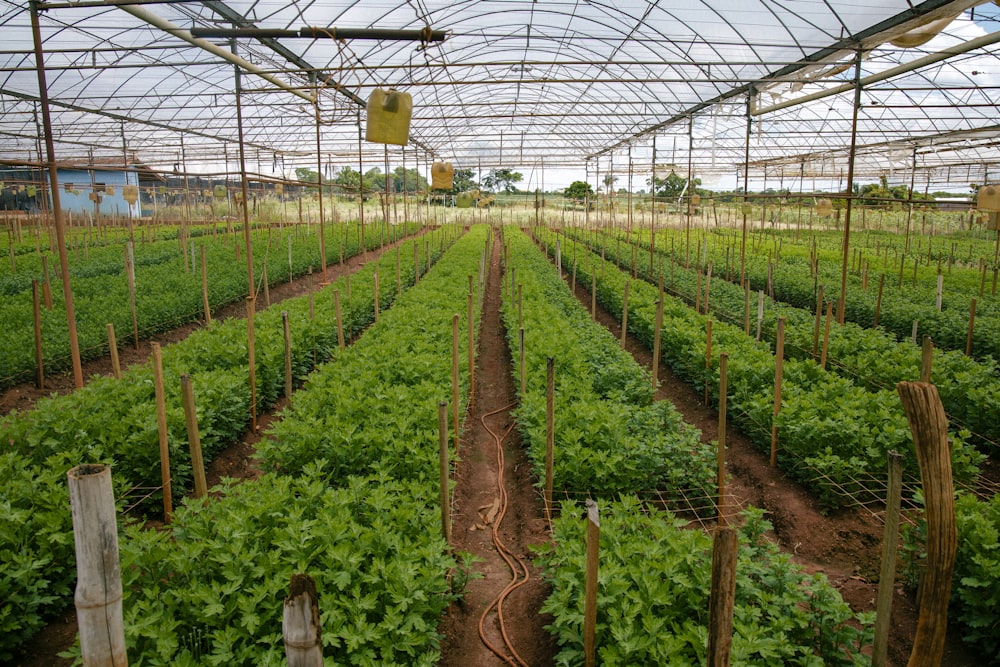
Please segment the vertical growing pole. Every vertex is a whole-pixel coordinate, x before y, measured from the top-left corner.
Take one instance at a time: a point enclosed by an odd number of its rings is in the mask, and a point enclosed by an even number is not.
[[[117,379],[121,379],[121,369],[117,345],[115,331],[113,323],[108,323],[106,326],[110,354],[112,365],[113,376]]]
[[[927,566],[923,577],[918,624],[908,667],[928,667],[941,665],[947,626],[947,615],[957,544],[957,530],[955,522],[954,493],[947,418],[936,387],[928,383],[900,382],[897,387],[910,427],[916,450],[925,500]]]
[[[898,538],[899,515],[901,502],[902,476],[902,456],[893,450],[887,454],[888,466],[888,475],[884,534],[882,546],[880,575],[877,594],[876,613],[872,659],[872,667],[885,667],[887,659],[888,641],[893,590],[895,586],[895,578]]]
[[[776,364],[773,414],[771,432],[770,466],[775,468],[777,461],[778,427],[777,422],[777,418],[780,412],[783,368],[783,357],[784,339],[785,317],[779,317],[778,321],[775,357]]]
[[[459,433],[459,315],[454,313],[452,323],[452,411],[454,438],[455,448],[458,449]]]
[[[623,304],[621,326],[621,339],[620,343],[623,350],[626,346],[628,317],[628,309],[629,295],[630,281],[626,280],[624,289]]]
[[[335,312],[337,328],[338,342],[338,346],[340,350],[345,349],[345,337],[342,319],[340,299],[340,295],[339,290],[334,290],[334,296]]]
[[[583,633],[585,660],[585,667],[594,667],[596,663],[596,626],[600,531],[599,512],[596,502],[587,497],[586,501],[587,517],[585,600]]]
[[[208,292],[207,267],[205,246],[201,244],[200,251],[201,275],[203,310],[206,325],[211,323],[211,313]]]
[[[185,416],[186,428],[188,436],[194,482],[194,493],[196,498],[204,497],[207,493],[207,487],[194,397],[191,379],[188,374],[182,374],[181,379],[182,401]]]
[[[172,500],[171,479],[169,457],[169,444],[166,417],[165,397],[162,367],[162,357],[160,344],[152,341],[151,346],[154,377],[154,387],[161,469],[161,482],[163,493],[164,523],[170,524],[172,516]]]
[[[720,526],[727,526],[726,507],[726,484],[725,471],[726,449],[727,415],[727,396],[728,392],[727,377],[728,353],[724,352],[720,354],[720,370],[717,447],[717,476],[718,498],[718,522]]]
[[[122,605],[122,588],[119,565],[118,534],[111,477],[109,466],[87,464],[70,469],[67,474],[71,507],[77,569],[77,583],[74,596],[79,627],[80,647],[84,665],[94,665],[104,667],[126,667],[128,663],[125,644]]]
[[[546,518],[551,526],[553,505],[554,442],[554,357],[547,358],[546,405],[546,439],[545,462],[545,480],[544,501]]]
[[[438,407],[439,445],[439,477],[442,536],[446,542],[450,542],[451,531],[450,520],[450,494],[449,485],[450,473],[448,439],[448,405],[447,401],[440,401]]]
[[[291,342],[289,319],[287,311],[282,311],[283,338],[284,348],[285,393],[285,398],[290,400],[293,390],[293,378],[292,365]]]
[[[661,342],[661,335],[663,316],[663,294],[661,286],[656,306],[654,337],[652,369],[652,381],[654,392],[658,386],[658,375],[660,354]]]
[[[728,667],[730,661],[736,581],[737,539],[735,529],[721,527],[716,529],[713,538],[711,589],[710,596],[708,654],[707,667]]]

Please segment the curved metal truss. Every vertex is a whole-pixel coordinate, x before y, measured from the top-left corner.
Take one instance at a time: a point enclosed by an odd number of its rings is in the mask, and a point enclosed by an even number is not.
[[[996,48],[1000,6],[976,0],[643,0],[534,2],[525,0],[235,1],[86,0],[37,4],[57,156],[70,161],[135,155],[154,169],[227,172],[235,162],[240,135],[236,118],[238,77],[248,170],[264,177],[287,177],[300,166],[331,165],[382,164],[387,149],[359,140],[365,100],[376,86],[409,91],[415,107],[408,148],[388,147],[391,161],[423,165],[436,158],[473,168],[549,166],[612,172],[626,164],[671,166],[710,181],[750,177],[837,180],[844,170],[854,134],[857,176],[908,180],[916,169],[931,188],[982,182],[1000,171],[1000,72]],[[0,1],[0,162],[40,162],[39,92],[28,2]],[[304,27],[447,31],[444,42],[273,37],[193,38],[191,29],[297,29]],[[933,20],[942,31],[914,47],[913,30]]]

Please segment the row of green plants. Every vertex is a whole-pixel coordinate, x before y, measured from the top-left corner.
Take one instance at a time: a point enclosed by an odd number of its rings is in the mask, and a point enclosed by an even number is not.
[[[200,259],[194,271],[184,269],[185,259],[173,241],[136,249],[136,317],[140,337],[144,339],[155,334],[204,317],[201,282]],[[111,259],[94,259],[90,274],[77,277],[72,284],[81,357],[87,360],[108,353],[106,324],[113,323],[120,346],[132,339],[132,321],[129,303],[128,281],[124,271],[124,251],[118,247],[118,257]],[[0,335],[0,388],[31,379],[36,371],[31,289],[0,301],[0,320],[11,324]],[[300,235],[254,233],[255,292],[262,294],[263,269],[266,264],[268,283],[275,285],[319,268],[318,234]],[[231,236],[216,238],[204,237],[195,244],[197,258],[203,246],[206,254],[208,297],[211,310],[233,302],[248,293],[245,258],[237,262]],[[43,361],[47,374],[69,368],[69,343],[61,281],[54,277],[55,268],[50,265],[53,310],[41,310]],[[338,262],[342,253],[347,258],[362,252],[356,223],[335,225],[327,229],[326,247],[328,262]],[[385,239],[376,226],[367,226],[364,248],[375,249]],[[418,227],[412,223],[396,229],[399,235],[413,233]],[[288,238],[292,240],[292,259],[289,263]],[[116,271],[108,271],[107,262],[113,263]]]
[[[6,443],[0,468],[0,504],[7,510],[0,518],[0,594],[9,603],[0,609],[0,657],[7,656],[65,604],[73,577],[73,550],[65,471],[79,463],[104,462],[113,464],[119,497],[134,487],[159,487],[161,476],[152,368],[149,364],[131,368],[121,379],[97,378],[72,394],[40,400],[32,411],[11,414],[0,420],[0,440]],[[173,494],[178,497],[191,486],[192,477],[180,388],[180,375],[190,374],[195,392],[201,440],[206,462],[243,432],[251,418],[246,321],[234,319],[213,324],[162,350]],[[295,298],[257,314],[255,322],[257,409],[273,404],[284,390],[284,343],[281,310],[289,314],[294,381],[299,382],[318,363],[335,355],[338,345],[334,292],[340,293],[345,338],[353,338],[374,320],[374,274],[380,274],[379,307],[390,305],[400,290],[414,281],[413,262],[401,263],[402,286],[395,283],[396,252],[390,252],[351,275],[350,297],[344,277],[312,295]],[[428,246],[433,260],[439,255],[445,233],[436,231]],[[402,257],[412,256],[414,244],[428,243],[418,238],[400,245]],[[156,491],[141,504],[150,510],[162,496]]]
[[[773,412],[776,361],[770,345],[745,334],[742,328],[723,322],[713,321],[711,367],[706,369],[706,331],[708,318],[696,312],[681,300],[665,295],[661,356],[681,379],[700,389],[708,383],[713,403],[718,404],[718,354],[728,352],[728,407],[736,423],[761,450],[770,450],[772,424],[778,425],[778,465],[813,489],[823,506],[831,508],[867,501],[875,480],[885,479],[886,452],[894,450],[904,453],[904,472],[914,478],[919,472],[907,421],[895,390],[872,391],[840,375],[822,370],[813,359],[790,359],[784,363],[781,410],[776,417]],[[554,256],[557,238],[564,239],[563,267],[575,256],[577,280],[589,285],[596,274],[597,299],[614,317],[622,316],[624,288],[630,276],[592,252],[555,232],[538,232]],[[652,348],[658,288],[643,280],[630,280],[628,330]],[[969,483],[975,478],[982,456],[967,441],[967,432],[952,432],[954,473],[957,481]]]
[[[990,664],[997,664],[998,630],[996,610],[1000,597],[1000,495],[986,501],[964,492],[959,494],[956,506],[959,545],[952,594],[950,617],[962,625],[964,640],[976,647],[985,656],[994,656]],[[867,415],[864,411],[864,395],[855,390],[840,392],[836,390],[804,392],[794,399],[802,418],[813,414],[822,415],[823,424],[797,426],[786,436],[786,426],[794,425],[779,416],[781,447],[787,447],[787,437],[815,437],[821,451],[825,451],[828,456],[806,456],[802,466],[834,462],[828,455],[835,450],[828,445],[824,448],[822,440],[842,429],[850,436],[870,441],[881,427],[896,443],[886,442],[875,447],[867,445],[871,455],[867,462],[856,458],[845,459],[845,465],[864,463],[865,469],[878,476],[885,456],[881,449],[895,447],[906,454],[910,474],[915,474],[913,447],[898,415],[898,399],[894,399],[895,392],[870,388],[877,403]],[[988,378],[993,364],[986,364],[987,372],[983,374],[982,366],[957,353],[943,353],[935,361],[933,380],[937,384],[939,375],[946,380],[941,391],[942,399],[954,405],[967,390],[969,401],[984,401],[982,410],[994,410],[986,396],[995,381]],[[886,379],[896,377],[900,371],[890,369],[893,364],[907,368],[913,381],[919,377],[917,361],[909,354],[894,353],[879,342],[878,333],[849,324],[843,330],[861,335],[862,341],[855,343],[861,356],[865,341],[873,341],[874,355],[882,348],[889,357],[884,364],[866,356],[864,363],[873,365],[868,378],[874,384],[881,371]],[[689,337],[668,343],[668,330],[680,325],[667,315],[664,320],[664,358],[678,355],[670,349],[688,349],[691,366],[677,365],[683,360],[677,359],[671,364],[687,377],[699,380],[699,366],[703,372],[704,347]],[[981,461],[953,432],[953,462],[957,479],[969,482],[972,476],[971,464]],[[629,321],[633,334],[651,341],[650,326],[641,322],[646,318],[634,295],[647,289],[639,281],[632,281],[630,294]],[[916,577],[923,552],[923,533],[919,529],[908,532],[908,546],[904,553],[911,585],[916,586]],[[731,344],[721,343],[718,335],[728,332],[739,338],[728,326],[715,323],[715,344],[730,350],[729,379],[731,388],[736,357]],[[768,423],[749,422],[740,420],[742,428],[758,429],[753,438],[762,447],[769,445]],[[805,474],[799,477],[820,490],[831,476],[831,469],[820,469],[822,477],[815,479],[806,469],[793,467],[791,471]],[[852,344],[851,335],[843,335],[836,348],[831,344],[831,355],[845,357]],[[675,278],[684,275],[686,285],[679,292],[694,294],[696,280],[677,268]],[[773,361],[758,380],[766,387],[773,379]],[[813,364],[804,359],[787,363],[784,388],[784,396],[790,390],[787,372],[791,364]],[[616,303],[620,315],[621,297],[604,300],[599,277],[599,299],[603,304]],[[726,293],[717,294],[713,286],[710,304],[727,303]],[[584,262],[578,265],[580,276],[589,275]],[[605,276],[618,270],[608,264],[604,266]],[[811,411],[808,404],[811,395],[819,402]],[[849,488],[842,485],[829,493],[841,493]],[[742,308],[743,291],[739,290],[739,307]],[[782,415],[790,408],[783,400]],[[885,425],[878,424],[879,414],[885,418]],[[810,346],[812,326],[807,324]],[[637,266],[640,275],[649,270]],[[568,254],[563,254],[563,262],[566,267]],[[591,257],[596,269],[599,259]],[[733,398],[731,394],[729,406],[733,410]],[[847,499],[837,497],[832,500],[842,502]],[[735,299],[730,293],[730,308]],[[779,450],[779,464],[784,455]]]
[[[931,336],[937,347],[962,351],[966,347],[971,299],[977,297],[976,332],[971,346],[974,357],[1000,359],[1000,339],[989,333],[1000,329],[1000,300],[990,294],[992,278],[988,278],[985,294],[980,297],[981,275],[979,269],[956,269],[944,278],[942,310],[936,308],[937,264],[919,269],[917,284],[913,285],[912,265],[914,256],[903,257],[903,278],[900,286],[898,269],[870,270],[865,290],[862,264],[852,259],[853,271],[849,271],[845,305],[845,319],[865,327],[873,327],[877,305],[879,312],[879,326],[903,341],[911,336],[914,321],[918,322],[918,333]],[[777,247],[747,253],[746,274],[753,290],[768,290],[769,262],[775,298],[794,306],[809,309],[815,305],[817,284],[825,284],[825,297],[835,302],[839,299],[841,279],[841,256],[833,251],[819,251],[819,275],[812,271],[808,248],[800,246],[797,253],[782,243],[779,260]],[[727,261],[739,281],[739,241],[729,229],[716,234],[721,243],[709,243],[709,258],[713,263],[715,276],[723,276]],[[663,230],[657,233],[656,246],[664,249],[671,248],[670,238],[674,238],[672,257],[685,262],[685,251],[676,231]],[[703,245],[687,261],[704,269]],[[878,299],[878,287],[884,272],[885,282],[881,304]],[[869,256],[868,260],[873,267],[882,262]],[[926,254],[916,257],[926,262]]]
[[[178,511],[169,533],[127,527],[121,548],[126,634],[130,665],[286,665],[281,636],[282,601],[292,572],[312,574],[318,589],[324,658],[332,664],[378,666],[433,666],[439,659],[438,620],[450,602],[460,596],[464,570],[443,539],[437,502],[438,402],[451,396],[452,313],[466,313],[467,276],[476,272],[489,234],[485,227],[477,227],[458,240],[416,286],[404,293],[357,341],[314,372],[257,449],[265,471],[259,479],[214,490],[221,498],[190,502]],[[464,408],[469,386],[469,369],[461,363],[461,395]],[[459,359],[466,360],[464,327]]]
[[[551,266],[523,233],[507,233],[509,265],[522,298],[505,300],[504,317],[508,333],[518,329],[518,304],[525,333],[526,392],[521,395],[517,417],[541,479],[544,468],[546,359],[555,358],[554,487],[562,493],[602,497],[600,571],[596,640],[598,659],[602,665],[697,664],[706,661],[712,540],[703,531],[683,528],[690,522],[642,503],[637,497],[658,488],[668,497],[710,498],[713,494],[715,453],[666,401],[654,402],[651,378],[602,326],[592,320]],[[759,509],[746,511],[741,532],[734,631],[733,665],[867,665],[860,649],[871,641],[871,615],[854,615],[823,575],[808,575],[762,536],[770,528]],[[573,501],[562,502],[552,542],[537,548],[537,561],[554,590],[542,608],[555,619],[549,628],[560,646],[556,665],[580,665],[584,659],[582,636],[585,569],[585,522],[580,520],[580,506]],[[518,347],[520,334],[507,336],[513,351]]]
[[[970,432],[970,441],[983,446],[1000,443],[1000,368],[993,359],[975,360],[956,350],[936,350],[934,354],[932,380],[937,385],[944,406],[953,424]],[[880,329],[866,328],[850,321],[841,326],[834,321],[830,327],[827,368],[873,391],[892,390],[899,381],[916,381],[920,378],[921,348],[908,341],[897,341],[893,335]],[[803,360],[813,357],[814,342],[818,342],[817,349],[821,351],[825,334],[825,307],[817,340],[816,334],[815,300],[811,308],[800,308],[765,296],[762,336],[771,341],[775,341],[778,317],[786,319],[784,349],[786,357]],[[725,279],[725,275],[713,274],[710,284],[709,308],[713,316],[740,327],[744,325],[746,298],[744,288]],[[686,269],[677,264],[665,270],[659,260],[655,261],[654,273],[650,274],[647,260],[636,265],[636,273],[655,283],[663,276],[667,290],[695,305],[699,281],[696,268]],[[605,249],[606,258],[621,265],[631,261],[631,247],[608,242]],[[756,329],[758,294],[751,293],[751,332]],[[578,232],[566,231],[575,238],[583,238]],[[984,328],[980,335],[988,336]]]
[[[537,479],[544,480],[546,429],[546,369],[548,357],[554,360],[554,490],[574,496],[588,493],[607,498],[623,493],[651,493],[662,489],[674,498],[691,497],[704,501],[714,495],[714,447],[700,441],[700,431],[684,423],[678,411],[667,401],[655,401],[651,376],[614,339],[607,330],[589,317],[551,266],[526,235],[510,229],[505,233],[508,275],[516,281],[502,307],[508,342],[514,354],[514,382],[520,382],[519,327],[524,327],[526,389],[519,397],[516,421],[533,458]]]

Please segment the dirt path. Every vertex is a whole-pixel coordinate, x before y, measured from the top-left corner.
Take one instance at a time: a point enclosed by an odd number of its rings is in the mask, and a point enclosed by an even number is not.
[[[30,410],[38,399],[54,394],[63,395],[75,390],[72,370],[45,377],[45,388],[40,390],[35,387],[34,381],[22,383],[8,388],[0,393],[0,415],[5,415],[14,410],[24,411]],[[138,350],[130,343],[131,337],[129,332],[117,332],[118,341],[125,346],[119,349],[120,364],[123,371],[133,365],[146,363],[151,353],[150,342],[155,341],[165,345],[181,341],[204,325],[204,320],[198,320],[155,335],[149,339],[140,341]],[[311,276],[307,275],[269,288],[270,306],[293,297],[306,295],[312,286],[315,290],[320,284],[319,270]],[[348,273],[352,273],[367,262],[363,253],[344,260],[343,265],[336,261],[327,265],[327,278],[331,282]],[[94,376],[109,376],[113,373],[110,354],[82,363],[85,385]],[[226,320],[234,317],[241,318],[246,316],[245,303],[237,302],[226,306],[213,313],[213,320]],[[387,245],[382,249],[369,250],[367,259],[376,259],[386,250],[392,249],[412,236]],[[262,290],[255,303],[256,312],[268,308]]]
[[[881,518],[865,510],[847,509],[827,515],[820,512],[818,504],[808,491],[769,464],[768,457],[754,447],[746,436],[733,427],[730,419],[726,429],[727,465],[729,472],[728,501],[731,507],[757,506],[767,510],[766,518],[773,524],[775,541],[809,572],[823,572],[855,612],[875,611],[883,525]],[[662,362],[659,366],[657,399],[669,400],[689,423],[700,429],[704,442],[715,441],[718,435],[718,411],[704,404],[703,395],[675,376]],[[914,596],[897,584],[893,603],[889,647],[889,667],[906,665],[914,638],[919,610]],[[981,663],[952,631],[948,639],[942,667],[976,667]],[[645,368],[652,368],[652,352],[633,336],[627,335],[626,348]],[[620,339],[621,323],[598,305],[597,319]],[[591,293],[578,284],[575,295],[589,312],[591,304]]]
[[[440,665],[447,667],[488,667],[519,664],[496,656],[479,637],[480,617],[512,580],[511,570],[496,549],[488,519],[497,506],[499,468],[496,441],[484,425],[483,416],[490,430],[501,435],[514,425],[509,412],[517,399],[510,371],[511,360],[499,311],[501,278],[500,243],[494,244],[484,299],[473,405],[468,413],[459,451],[460,457],[454,478],[452,547],[458,552],[470,552],[480,559],[474,569],[484,576],[468,583],[465,599],[449,608],[438,630],[444,634]],[[504,627],[511,644],[526,666],[539,667],[552,664],[556,649],[553,639],[542,627],[551,621],[538,612],[549,591],[532,564],[528,546],[549,540],[540,496],[518,433],[514,428],[502,443],[504,480],[508,504],[498,532],[503,543],[527,566],[528,580],[509,595],[503,605]],[[507,656],[495,612],[482,623],[487,640]]]

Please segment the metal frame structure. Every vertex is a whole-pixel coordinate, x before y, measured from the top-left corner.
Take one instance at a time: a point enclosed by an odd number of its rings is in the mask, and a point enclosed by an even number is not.
[[[48,89],[44,97],[38,89],[28,1],[0,1],[0,163],[43,163],[40,105],[47,96],[55,155],[60,159],[135,153],[148,165],[170,171],[180,163],[190,172],[237,173],[238,146],[244,146],[246,169],[256,178],[291,178],[295,167],[359,165],[382,166],[386,148],[357,140],[367,97],[375,87],[393,87],[413,94],[414,111],[407,157],[412,165],[443,158],[468,168],[547,166],[595,173],[635,164],[637,174],[652,172],[654,138],[663,164],[689,165],[693,176],[755,183],[773,173],[789,179],[840,182],[849,170],[858,178],[910,181],[914,170],[931,189],[968,187],[1000,172],[1000,68],[996,63],[1000,6],[979,0],[872,0],[862,5],[832,0],[565,1],[561,2],[388,0],[384,2],[278,0],[103,0],[37,2]],[[907,48],[892,45],[935,19],[948,25],[924,44]],[[242,133],[237,126],[233,66],[245,74],[240,95]],[[399,163],[402,150],[392,145],[387,157]]]

